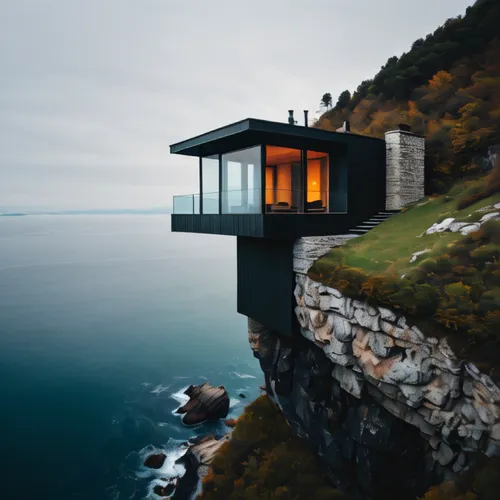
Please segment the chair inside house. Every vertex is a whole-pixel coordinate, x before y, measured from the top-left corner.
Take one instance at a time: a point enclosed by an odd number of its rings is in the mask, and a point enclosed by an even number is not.
[[[326,207],[321,199],[317,200],[307,202],[307,212],[326,212]]]
[[[266,204],[266,211],[269,212],[298,212],[298,207],[294,205],[290,205],[287,201],[281,201],[276,203],[270,204]]]

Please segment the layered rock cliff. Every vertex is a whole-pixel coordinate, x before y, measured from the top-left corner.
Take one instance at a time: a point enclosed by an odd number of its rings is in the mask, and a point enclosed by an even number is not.
[[[398,312],[344,297],[339,291],[314,282],[306,274],[312,262],[332,247],[341,244],[350,237],[304,238],[295,245],[296,310],[301,336],[285,338],[249,319],[249,340],[265,374],[267,389],[298,434],[309,440],[326,463],[334,479],[341,488],[352,492],[360,498],[385,498],[389,492],[397,492],[399,500],[420,495],[430,486],[474,464],[478,454],[500,457],[500,389],[471,363],[457,358],[445,339],[429,337]]]

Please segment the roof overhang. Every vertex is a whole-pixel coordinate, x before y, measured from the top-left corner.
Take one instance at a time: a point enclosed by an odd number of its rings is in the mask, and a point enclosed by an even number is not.
[[[310,127],[300,126],[249,118],[211,131],[195,137],[170,145],[171,154],[180,154],[190,156],[208,156],[216,154],[221,154],[261,144],[266,144],[303,149],[308,149],[328,152],[342,149],[351,144],[360,145],[360,141],[384,141],[381,139],[349,133],[332,132]]]

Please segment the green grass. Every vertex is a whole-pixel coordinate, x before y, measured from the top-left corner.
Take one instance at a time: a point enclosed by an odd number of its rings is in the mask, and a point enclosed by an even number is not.
[[[500,191],[463,209],[459,209],[481,185],[490,187],[486,178],[481,181],[465,182],[454,187],[447,195],[420,201],[377,227],[362,237],[352,239],[345,245],[335,249],[316,261],[307,274],[313,279],[339,290],[346,296],[398,310],[412,318],[412,322],[431,336],[447,335],[456,353],[484,366],[491,376],[500,381],[500,220],[487,221],[480,230],[463,237],[460,233],[445,232],[428,235],[422,234],[433,224],[451,217],[458,221],[478,219],[488,212],[475,213],[479,209],[500,202]],[[428,250],[411,263],[412,254],[423,250]]]
[[[413,205],[403,212],[392,217],[361,237],[353,239],[344,246],[334,249],[316,262],[311,271],[325,275],[339,265],[360,269],[370,274],[396,274],[400,276],[418,266],[420,262],[426,258],[444,253],[448,247],[463,237],[460,233],[447,232],[421,236],[431,225],[453,216],[458,221],[475,222],[488,212],[474,213],[479,209],[500,202],[500,192],[473,205],[462,210],[457,209],[457,203],[471,188],[463,183],[454,187],[447,195],[432,199],[428,198]],[[409,262],[413,254],[425,250],[430,252],[422,255],[413,263]]]

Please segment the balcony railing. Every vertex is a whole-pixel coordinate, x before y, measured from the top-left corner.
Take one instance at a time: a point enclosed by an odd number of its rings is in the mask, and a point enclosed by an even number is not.
[[[262,206],[261,189],[252,189],[250,190],[233,190],[220,192],[203,193],[200,201],[200,194],[173,196],[173,214],[200,214],[200,207],[203,214],[262,214]],[[328,191],[307,191],[307,201],[304,208],[303,194],[301,190],[265,189],[265,213],[320,213],[328,212],[328,201],[329,195]]]

